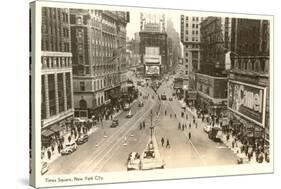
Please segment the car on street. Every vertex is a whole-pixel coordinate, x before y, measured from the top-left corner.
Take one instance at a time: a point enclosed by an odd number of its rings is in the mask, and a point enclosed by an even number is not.
[[[213,127],[212,127],[210,131],[208,133],[208,137],[212,140],[216,142],[221,142],[222,140],[222,129],[219,127],[215,127],[217,126]]]
[[[138,107],[139,105],[139,107],[143,107],[144,105],[143,101],[139,101]]]
[[[170,96],[169,101],[173,101],[173,98],[171,97]]]
[[[83,144],[87,142],[89,137],[87,134],[83,134],[85,135],[81,135],[76,141],[76,144],[79,145]]]
[[[45,174],[48,170],[48,163],[44,161],[42,161],[41,164],[41,175]]]
[[[167,100],[167,98],[165,94],[162,94],[161,96],[161,100]]]
[[[207,134],[212,128],[212,126],[210,125],[205,125],[203,128],[203,129]]]
[[[126,111],[129,111],[130,109],[130,107],[128,103],[126,103],[124,107],[125,112]]]
[[[126,118],[131,118],[133,115],[130,110],[126,116]]]
[[[111,124],[110,127],[113,128],[118,126],[119,125],[119,121],[117,119],[113,119]]]
[[[135,152],[133,152],[129,153],[129,154],[127,162],[127,171],[135,170],[139,170],[140,168],[140,156],[139,154]]]
[[[65,148],[61,150],[61,154],[63,155],[67,155],[72,153],[76,151],[77,149],[77,144],[75,142],[71,142],[73,143],[66,144]]]

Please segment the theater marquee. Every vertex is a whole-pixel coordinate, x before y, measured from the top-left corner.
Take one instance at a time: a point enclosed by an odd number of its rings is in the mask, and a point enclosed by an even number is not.
[[[233,81],[230,80],[228,83],[228,109],[244,117],[249,120],[250,120],[263,127],[264,127],[265,117],[265,112],[266,92],[266,88],[264,87],[249,84],[241,82]]]

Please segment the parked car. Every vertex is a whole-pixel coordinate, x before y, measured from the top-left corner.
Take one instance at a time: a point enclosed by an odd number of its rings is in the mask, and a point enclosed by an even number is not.
[[[44,161],[42,161],[41,164],[41,175],[45,174],[48,170],[48,163]]]
[[[211,125],[207,125],[203,127],[203,129],[207,134],[212,128],[212,126]]]
[[[113,128],[118,126],[119,124],[119,120],[115,119],[113,119],[111,124],[110,127]]]
[[[70,143],[65,145],[67,146],[65,148],[61,150],[61,154],[63,155],[67,155],[72,153],[77,150],[77,144],[74,142]]]
[[[128,103],[126,105],[125,103],[124,110],[126,111],[130,110],[130,107]]]
[[[88,141],[88,135],[87,134],[83,134],[85,135],[81,135],[76,141],[76,144],[80,145],[83,144]]]

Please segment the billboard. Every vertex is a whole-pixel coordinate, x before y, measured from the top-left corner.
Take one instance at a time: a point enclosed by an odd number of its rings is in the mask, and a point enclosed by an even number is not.
[[[160,48],[158,47],[145,47],[145,55],[159,55],[160,53]]]
[[[150,65],[152,66],[145,66],[145,74],[148,75],[159,75],[160,73],[160,66],[156,66],[152,65],[154,66]]]
[[[266,89],[265,87],[257,86],[240,82],[230,80],[228,84],[228,109],[246,118],[247,119],[252,121],[261,126],[264,126],[265,118],[265,113]]]

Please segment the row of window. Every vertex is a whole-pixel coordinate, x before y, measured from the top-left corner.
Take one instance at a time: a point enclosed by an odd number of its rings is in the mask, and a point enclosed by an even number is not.
[[[42,69],[47,68],[51,69],[52,68],[70,68],[72,66],[72,62],[71,57],[42,57],[41,59]]]
[[[71,74],[66,72],[64,76],[63,73],[59,73],[57,74],[56,75],[57,79],[57,83],[55,83],[55,74],[51,74],[43,75],[41,77],[41,118],[44,119],[65,111],[72,108],[72,96],[71,87],[72,83],[70,75]],[[56,98],[56,93],[57,95],[58,98]],[[46,83],[47,81],[47,85],[46,87]],[[48,102],[47,104],[47,98]],[[47,87],[47,92],[46,90]],[[65,106],[66,103],[66,108]],[[47,108],[48,105],[48,110]],[[47,97],[48,94],[48,98]]]
[[[259,59],[250,59],[244,58],[246,59],[240,58],[242,59],[237,59],[233,61],[232,62],[232,67],[237,70],[247,71],[254,72],[263,73],[268,72],[268,66],[269,62],[268,59],[263,58]]]

